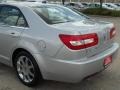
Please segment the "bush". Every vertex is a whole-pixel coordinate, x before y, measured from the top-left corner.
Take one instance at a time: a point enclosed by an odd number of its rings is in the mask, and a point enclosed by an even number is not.
[[[80,11],[83,12],[85,14],[96,15],[100,15],[109,16],[120,17],[120,11],[110,10],[102,8],[103,9],[99,8],[90,8]]]

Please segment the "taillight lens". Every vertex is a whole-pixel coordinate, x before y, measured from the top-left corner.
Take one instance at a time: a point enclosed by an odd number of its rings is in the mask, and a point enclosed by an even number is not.
[[[116,30],[114,26],[110,31],[110,39],[112,39],[116,34]]]
[[[98,37],[96,33],[90,33],[92,34],[78,35],[68,35],[60,34],[59,36],[62,42],[69,48],[73,50],[78,50],[90,47],[94,46],[98,44]]]

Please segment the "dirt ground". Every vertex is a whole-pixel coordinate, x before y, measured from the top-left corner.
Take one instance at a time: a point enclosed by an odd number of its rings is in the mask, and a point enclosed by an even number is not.
[[[104,71],[92,77],[86,79],[79,83],[74,84],[66,83],[51,81],[45,81],[40,85],[36,87],[33,88],[29,88],[25,86],[22,84],[21,83],[17,78],[13,69],[9,67],[5,66],[7,65],[0,64],[0,90],[120,90],[120,59],[119,61],[120,57],[120,50],[116,60],[115,61],[115,62]],[[117,35],[116,40],[120,45],[120,18],[106,17],[91,17],[96,19],[98,20],[102,20],[112,22],[114,23],[117,29]]]

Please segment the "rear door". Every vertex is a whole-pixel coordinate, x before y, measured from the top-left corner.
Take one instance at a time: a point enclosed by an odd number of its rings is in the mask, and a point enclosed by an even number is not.
[[[11,53],[12,48],[16,45],[17,45],[18,41],[20,40],[20,36],[23,31],[27,26],[26,20],[25,19],[23,15],[20,10],[16,7],[7,5],[1,5],[0,8],[1,6],[0,15],[0,61],[4,63],[6,61],[4,60],[9,60],[9,56]]]

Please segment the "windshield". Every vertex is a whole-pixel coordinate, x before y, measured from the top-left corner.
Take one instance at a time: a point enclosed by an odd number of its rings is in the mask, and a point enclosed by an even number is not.
[[[32,7],[35,12],[47,23],[50,24],[55,24],[62,23],[71,22],[80,21],[84,19],[86,19],[86,17],[81,14],[76,12],[71,9],[65,7],[59,6],[34,6],[36,7]]]

